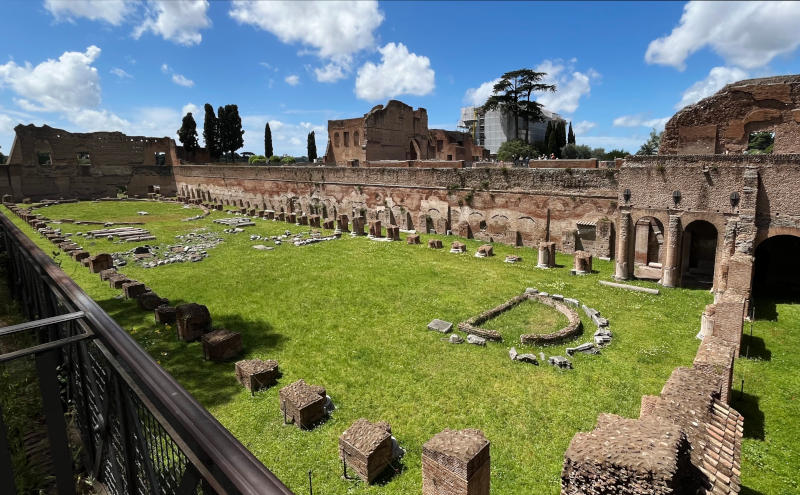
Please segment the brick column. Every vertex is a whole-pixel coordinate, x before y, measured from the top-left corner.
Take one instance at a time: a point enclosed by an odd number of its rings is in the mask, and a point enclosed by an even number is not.
[[[677,287],[680,276],[681,232],[681,226],[680,217],[670,213],[667,228],[667,247],[664,267],[663,268],[662,284],[666,287]]]
[[[621,212],[619,216],[618,229],[619,227],[618,238],[618,242],[616,252],[616,264],[615,279],[624,280],[630,279],[631,275],[629,259],[630,259],[630,254],[629,250],[631,230],[631,215],[627,212]]]
[[[472,429],[458,430],[450,430],[446,429],[433,437],[423,445],[422,460],[423,495],[488,495],[490,486],[490,444],[481,431]]]

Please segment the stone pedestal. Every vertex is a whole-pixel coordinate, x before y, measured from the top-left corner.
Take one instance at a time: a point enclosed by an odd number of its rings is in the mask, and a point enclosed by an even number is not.
[[[176,314],[177,332],[178,336],[182,341],[189,342],[199,339],[204,334],[211,331],[211,324],[212,322],[210,314],[206,306],[194,303],[189,303],[180,305],[176,307]]]
[[[447,429],[436,435],[423,445],[422,454],[423,486],[422,495],[488,495],[490,486],[490,444],[481,431],[472,429],[458,430]]]
[[[465,244],[458,241],[454,241],[451,245],[451,249],[450,252],[453,253],[462,253],[466,252],[466,246]]]
[[[361,236],[365,235],[364,233],[365,223],[366,221],[364,217],[354,217],[352,221],[352,232],[357,235]]]
[[[382,232],[382,225],[380,220],[376,220],[369,223],[369,235],[376,237],[383,237]]]
[[[99,273],[102,271],[113,267],[113,259],[110,254],[102,253],[94,256],[89,257],[89,268],[92,273]]]
[[[339,438],[339,456],[345,462],[347,467],[354,471],[364,481],[369,484],[386,469],[392,459],[392,449],[391,430],[389,424],[384,422],[374,423],[362,418],[355,421]]]
[[[319,228],[321,228],[321,223],[320,216],[316,215],[311,215],[313,216],[308,217],[308,222],[310,227]]]
[[[574,255],[574,273],[580,275],[588,274],[592,273],[592,255],[585,251],[576,251]]]
[[[301,379],[281,389],[279,393],[281,414],[283,414],[287,422],[291,422],[302,429],[309,429],[326,416],[325,409],[326,396],[324,388],[311,386]]]
[[[154,319],[156,324],[160,324],[164,325],[169,324],[171,325],[176,323],[176,308],[164,305],[154,308]]]
[[[123,285],[131,281],[129,278],[122,274],[118,273],[117,274],[113,274],[108,277],[109,286],[113,289],[122,289]]]
[[[131,281],[122,284],[122,288],[126,299],[136,299],[147,291],[145,284],[135,281]]]
[[[100,277],[101,281],[106,281],[113,275],[117,274],[117,272],[115,268],[110,268],[100,272]]]
[[[407,244],[420,244],[420,236],[416,234],[410,234],[406,236]]]
[[[493,250],[493,246],[489,244],[484,244],[479,247],[477,251],[479,253],[486,257],[494,255]]]
[[[340,231],[344,232],[348,232],[349,223],[349,219],[347,215],[343,214],[339,216],[338,221],[338,227]]]
[[[291,224],[297,223],[297,217],[295,213],[288,213],[285,218],[285,221],[288,223],[293,223]]]
[[[75,250],[70,253],[70,254],[73,259],[74,260],[79,262],[85,258],[91,257],[89,252],[82,250]]]
[[[277,383],[277,378],[279,374],[278,362],[274,360],[266,360],[255,359],[251,360],[244,360],[236,362],[235,367],[236,380],[243,386],[252,392],[267,388]]]
[[[202,335],[203,356],[206,360],[219,361],[229,360],[239,354],[242,350],[242,342],[241,335],[237,332],[233,332],[226,329],[218,329]]]
[[[274,220],[275,218],[275,212],[272,210],[265,210],[264,214],[264,218],[265,218],[269,220]]]
[[[275,218],[279,221],[285,221],[286,215],[284,212],[277,212]]]
[[[428,247],[430,248],[437,249],[441,249],[443,246],[442,241],[439,239],[429,239],[428,243]]]
[[[146,291],[137,297],[137,302],[140,308],[147,311],[152,311],[160,306],[168,304],[168,300],[159,296],[154,292],[150,291]]]
[[[386,228],[386,237],[394,241],[399,241],[400,239],[400,234],[399,227],[395,225],[391,225]]]
[[[537,267],[542,268],[555,268],[555,243],[548,241],[544,241],[539,243],[538,260]]]

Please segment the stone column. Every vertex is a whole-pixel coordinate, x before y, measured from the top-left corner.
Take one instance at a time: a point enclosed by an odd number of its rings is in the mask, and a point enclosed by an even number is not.
[[[615,278],[619,280],[628,280],[631,276],[629,259],[631,255],[629,251],[631,231],[631,216],[629,212],[620,212],[618,226],[619,230],[618,235],[618,242],[616,252],[616,265]]]
[[[676,287],[680,278],[681,232],[681,227],[680,216],[670,213],[667,228],[667,247],[665,261],[663,269],[662,284],[666,287]]]
[[[537,268],[551,268],[555,267],[555,243],[548,241],[543,241],[539,243],[538,259]]]
[[[446,429],[433,437],[422,446],[422,495],[490,495],[490,444],[481,431],[472,429],[458,430]]]

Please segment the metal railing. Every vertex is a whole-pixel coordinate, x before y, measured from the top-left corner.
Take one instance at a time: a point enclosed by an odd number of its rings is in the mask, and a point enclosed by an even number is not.
[[[0,356],[0,363],[34,355],[50,445],[58,495],[75,494],[75,481],[72,458],[64,412],[70,410],[80,435],[83,470],[104,485],[110,494],[289,494],[293,493],[140,347],[119,325],[18,228],[0,212],[0,248],[7,256],[7,272],[10,288],[30,322],[0,329],[0,336],[19,332],[36,331],[37,345]],[[14,478],[0,408],[0,493],[14,493]]]

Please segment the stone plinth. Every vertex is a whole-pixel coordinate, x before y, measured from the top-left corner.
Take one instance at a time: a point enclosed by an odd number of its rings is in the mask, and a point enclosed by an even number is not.
[[[420,244],[420,236],[416,234],[408,234],[406,238],[407,244]]]
[[[229,360],[239,354],[242,350],[242,343],[241,334],[224,329],[218,329],[205,334],[201,337],[203,349],[203,355],[206,360],[219,361]]]
[[[250,391],[255,392],[269,387],[275,384],[279,375],[278,362],[274,360],[266,360],[255,359],[251,360],[244,360],[236,362],[235,369],[236,378],[239,383]]]
[[[114,289],[122,289],[123,285],[131,281],[129,278],[122,274],[118,273],[117,274],[113,274],[108,277],[109,286]]]
[[[177,334],[180,339],[187,342],[197,340],[204,334],[211,331],[211,316],[206,306],[194,303],[190,303],[177,306],[176,311]]]
[[[264,213],[264,218],[266,218],[268,220],[274,220],[275,218],[275,211],[273,210],[265,210]]]
[[[110,254],[103,253],[93,256],[89,257],[89,268],[92,273],[99,273],[104,270],[106,270],[113,267],[113,259]]]
[[[308,429],[324,418],[326,414],[325,409],[325,390],[307,384],[301,379],[281,389],[279,393],[281,413],[284,414],[286,421],[291,421],[297,426],[302,429]]]
[[[592,272],[592,256],[589,252],[579,250],[574,253],[574,273],[579,275],[588,274]]]
[[[160,306],[168,304],[168,300],[159,296],[154,292],[150,291],[146,291],[137,297],[137,302],[140,308],[147,311],[152,311]]]
[[[450,252],[453,253],[463,253],[467,251],[466,246],[465,244],[458,241],[454,241],[451,245],[451,249]]]
[[[434,249],[441,249],[443,246],[442,241],[438,239],[429,239],[428,243],[428,247]]]
[[[376,220],[369,223],[369,235],[376,237],[383,237],[382,232],[382,225],[380,220]]]
[[[126,299],[137,299],[141,295],[147,292],[147,287],[143,283],[135,281],[130,281],[122,284],[122,288],[124,295]]]
[[[295,213],[288,213],[287,215],[286,213],[285,221],[288,223],[297,223],[297,217]]]
[[[108,281],[111,276],[115,274],[117,274],[117,272],[115,268],[108,268],[110,269],[103,270],[99,273],[101,281]]]
[[[285,213],[283,212],[278,212],[275,217],[278,221],[284,221],[285,219]]]
[[[322,224],[322,228],[330,230],[333,230],[335,227],[335,221],[332,219],[326,219]]]
[[[321,221],[320,216],[316,215],[311,215],[308,219],[309,226],[312,227],[317,228],[321,228]]]
[[[362,217],[354,217],[352,221],[352,232],[360,236],[364,236],[364,229],[366,220]]]
[[[305,226],[309,225],[309,217],[305,215],[299,215],[301,216],[297,217],[297,223],[298,223]]]
[[[372,483],[375,478],[383,472],[392,460],[392,446],[390,425],[384,422],[374,423],[362,418],[355,421],[339,438],[339,454],[341,459],[364,481],[368,484]]]
[[[154,308],[154,318],[156,324],[171,324],[169,325],[175,324],[176,320],[176,308],[164,305]]]
[[[395,225],[391,225],[387,227],[386,228],[386,237],[392,240],[393,241],[399,241],[400,239],[400,233],[399,226]]]
[[[480,246],[479,247],[477,251],[477,252],[483,256],[488,257],[488,256],[492,256],[494,255],[493,250],[493,246],[489,244],[485,244]]]
[[[436,435],[423,445],[422,454],[423,486],[422,495],[488,495],[490,486],[490,444],[481,431],[473,429],[457,430],[447,429]]]
[[[538,260],[537,267],[542,268],[555,268],[555,242],[544,241],[539,243]]]
[[[343,232],[348,232],[349,220],[348,216],[343,214],[339,216],[338,221],[338,228]]]

